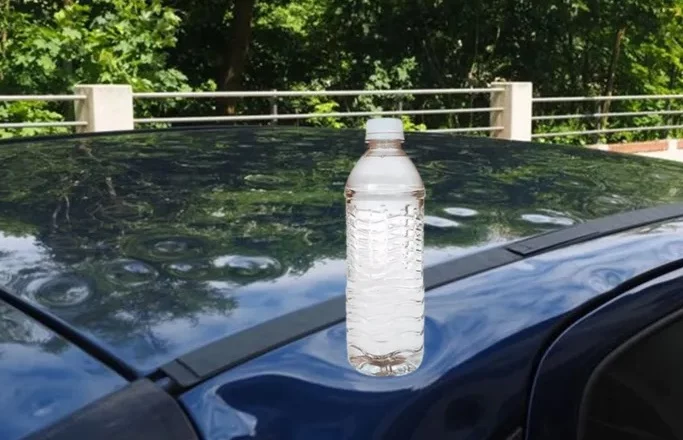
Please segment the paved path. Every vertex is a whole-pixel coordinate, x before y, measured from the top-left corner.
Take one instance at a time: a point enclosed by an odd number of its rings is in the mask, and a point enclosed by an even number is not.
[[[672,160],[676,161],[683,162],[683,150],[678,149],[678,150],[667,151],[648,152],[638,153],[634,153],[643,156]]]

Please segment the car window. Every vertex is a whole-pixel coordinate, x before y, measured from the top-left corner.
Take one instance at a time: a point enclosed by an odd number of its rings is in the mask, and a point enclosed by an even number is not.
[[[680,413],[683,406],[683,318],[674,322],[626,345],[605,360],[593,375],[583,405],[579,438],[586,440],[601,440],[611,438],[626,440],[673,440],[683,438],[683,418]]]

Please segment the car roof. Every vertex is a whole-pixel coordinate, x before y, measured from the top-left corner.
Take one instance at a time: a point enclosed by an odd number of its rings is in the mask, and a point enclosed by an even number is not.
[[[134,370],[146,374],[178,356],[216,340],[299,309],[342,295],[345,283],[344,186],[348,172],[364,151],[362,131],[274,127],[238,127],[195,130],[171,130],[29,140],[0,144],[0,285],[57,319]],[[680,201],[683,164],[577,148],[436,134],[408,133],[405,148],[418,167],[427,189],[425,239],[425,263],[429,265],[474,251],[611,214]]]

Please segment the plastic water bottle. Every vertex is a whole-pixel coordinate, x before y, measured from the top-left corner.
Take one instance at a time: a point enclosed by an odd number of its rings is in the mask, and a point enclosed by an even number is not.
[[[418,368],[423,359],[424,341],[423,223],[425,190],[417,169],[401,147],[404,139],[401,119],[381,118],[368,120],[366,131],[367,151],[355,165],[346,183],[347,282],[346,296],[347,349],[349,362],[361,373],[376,376],[393,376],[407,374]]]

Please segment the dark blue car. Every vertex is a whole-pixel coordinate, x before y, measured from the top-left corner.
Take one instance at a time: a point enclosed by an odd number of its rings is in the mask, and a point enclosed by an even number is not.
[[[427,188],[425,239],[426,341],[424,364],[413,375],[380,379],[359,374],[346,361],[344,320],[345,254],[343,186],[350,169],[364,151],[362,131],[240,127],[140,132],[4,142],[0,144],[0,439],[286,439],[309,440],[331,439],[658,440],[683,438],[683,218],[683,164],[577,148],[425,134],[408,134],[405,147],[418,167]]]

